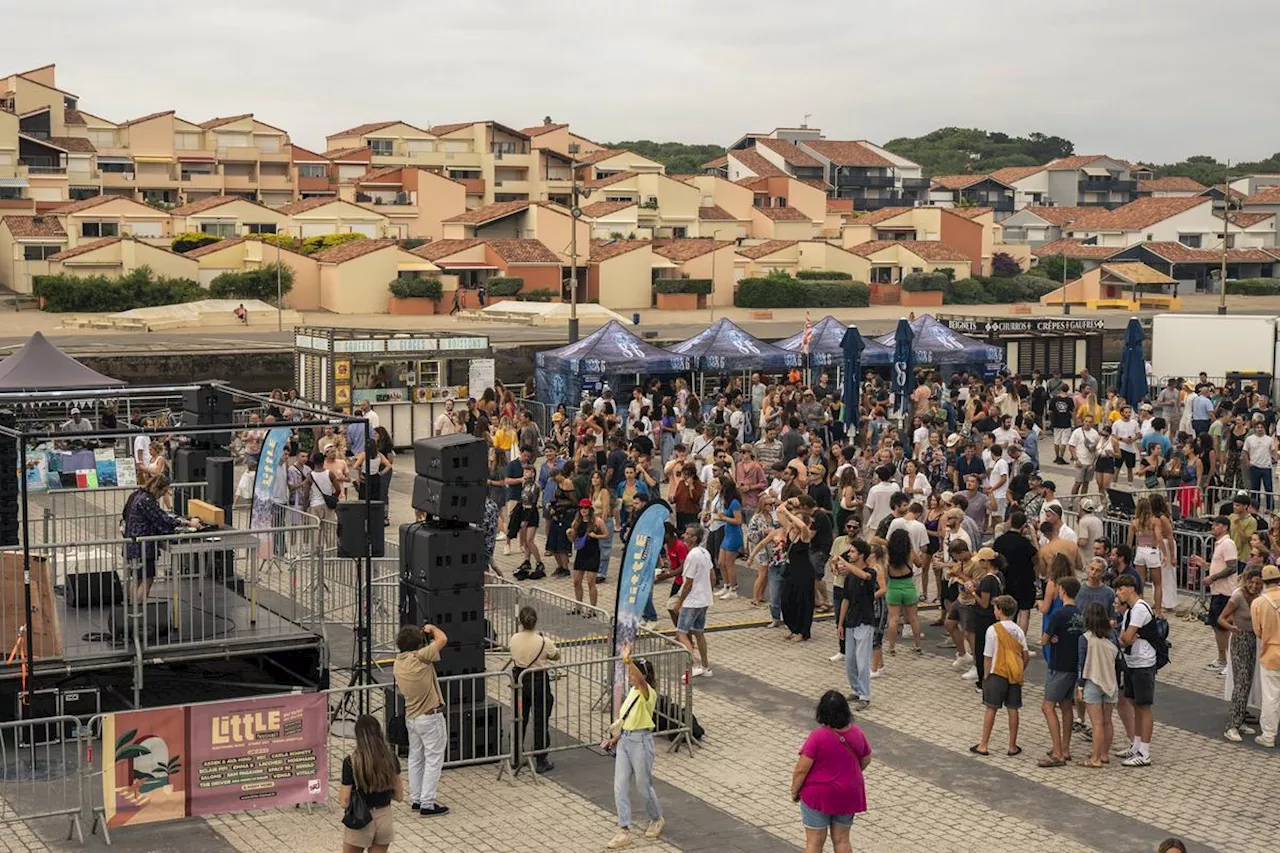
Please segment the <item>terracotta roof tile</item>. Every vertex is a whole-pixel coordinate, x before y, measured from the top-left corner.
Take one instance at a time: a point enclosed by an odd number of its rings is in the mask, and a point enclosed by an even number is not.
[[[511,215],[524,210],[535,204],[535,202],[526,200],[522,201],[500,202],[474,209],[443,220],[445,222],[451,222],[473,224],[481,224]]]
[[[96,149],[88,139],[79,137],[49,137],[45,141],[54,146],[75,153],[95,153]]]
[[[1258,212],[1234,212],[1229,215],[1230,223],[1242,228],[1248,228],[1273,217],[1277,214],[1272,213]],[[1275,196],[1276,203],[1280,203],[1280,193]]]
[[[1079,216],[1071,222],[1069,227],[1071,231],[1131,231],[1145,228],[1196,207],[1211,204],[1210,200],[1201,196],[1187,197],[1153,197],[1141,198],[1110,211],[1103,209]]]
[[[397,120],[386,121],[367,123],[348,128],[344,130],[328,135],[327,138],[349,136],[359,136],[369,132],[373,132],[392,125],[402,123]]]
[[[1176,284],[1175,279],[1143,263],[1135,261],[1111,261],[1103,264],[1103,269],[1129,282],[1139,284]]]
[[[105,195],[99,195],[58,206],[48,212],[58,215],[67,215],[88,209],[109,202],[122,200],[153,211],[158,216],[167,215],[166,213],[152,209],[141,203],[123,196]]]
[[[699,220],[716,221],[736,221],[736,217],[717,205],[710,206],[700,206],[698,216]]]
[[[484,240],[472,238],[468,239],[450,239],[436,240],[410,250],[414,254],[427,260],[435,261],[474,247],[483,244]]]
[[[621,182],[637,175],[639,173],[632,171],[623,171],[603,177],[583,182],[582,186],[593,189],[603,188]]]
[[[702,168],[707,169],[721,169],[727,166],[728,159],[727,154],[702,164]]]
[[[1100,159],[1115,159],[1104,155],[1070,155],[1072,156],[1054,159],[1043,167],[1051,171],[1074,170],[1082,168]]]
[[[1066,206],[1062,207],[1044,206],[1027,206],[1024,210],[1056,226],[1064,226],[1085,215],[1091,215],[1097,212],[1095,208]]]
[[[584,216],[591,218],[595,218],[611,214],[629,207],[635,206],[638,203],[634,201],[600,201],[582,207],[581,211]]]
[[[767,178],[756,176],[751,176],[738,179],[734,184],[750,189],[763,191],[767,190]]]
[[[433,135],[445,135],[456,132],[463,129],[471,127],[481,122],[472,121],[470,122],[463,122],[434,125],[427,128],[427,132]]]
[[[184,257],[193,258],[199,258],[205,255],[247,242],[245,237],[235,237],[214,242],[188,251],[183,253]]]
[[[370,160],[372,155],[371,149],[366,146],[356,146],[354,147],[328,150],[322,155],[327,159],[335,161],[345,160],[364,161],[366,162]]]
[[[82,255],[113,244],[119,242],[124,238],[118,236],[105,238],[81,244],[75,247],[60,252],[48,258],[48,260],[62,261]]]
[[[387,248],[396,246],[398,242],[394,239],[367,239],[355,240],[327,248],[310,256],[317,262],[338,264]]]
[[[324,162],[328,159],[323,155],[302,147],[295,144],[290,144],[292,162],[308,162],[313,163]]]
[[[1201,193],[1208,188],[1189,177],[1177,176],[1172,176],[1138,181],[1138,192],[1166,192],[1171,191],[1192,192]]]
[[[853,199],[832,199],[828,198],[826,205],[827,213],[853,213]]]
[[[989,174],[991,177],[1006,184],[1010,184],[1024,179],[1045,170],[1046,166],[1021,166],[1017,167],[1006,167],[995,170]]]
[[[863,213],[847,221],[847,225],[873,225],[896,217],[912,210],[912,207],[887,207]]]
[[[1192,249],[1178,242],[1152,242],[1137,244],[1142,248],[1171,263],[1186,263],[1219,264],[1222,259],[1221,249]],[[1258,248],[1227,249],[1227,263],[1269,263],[1274,259],[1266,250]]]
[[[64,117],[65,125],[84,126],[87,124],[80,110],[66,110]]]
[[[676,262],[683,262],[691,260],[721,248],[733,246],[733,241],[721,241],[704,238],[688,238],[686,239],[675,239],[661,242],[655,241],[653,245],[653,251],[657,254]]]
[[[943,208],[949,213],[960,216],[964,218],[972,220],[991,212],[995,209],[991,207],[976,206],[974,207],[965,207]]]
[[[53,216],[7,215],[1,217],[14,238],[43,239],[66,238],[66,233],[57,217]]]
[[[207,130],[216,128],[230,123],[248,118],[252,118],[253,113],[247,113],[238,115],[223,117],[216,117],[207,121],[199,123],[199,126]]]
[[[782,155],[785,161],[793,167],[801,167],[822,168],[821,162],[789,141],[781,139],[765,138],[756,138],[755,143],[757,147],[762,146]]]
[[[784,177],[787,173],[753,149],[737,150],[729,152],[728,156],[739,163],[759,177]]]
[[[851,253],[866,257],[885,249],[897,246],[904,248],[926,261],[966,261],[971,259],[959,250],[939,241],[870,241],[847,249]]]
[[[1065,238],[1033,248],[1031,254],[1041,257],[1065,254],[1068,258],[1099,260],[1105,259],[1124,250],[1117,247],[1109,247],[1083,244],[1082,239],[1070,238]]]
[[[774,221],[810,221],[808,217],[794,207],[754,207],[753,210]]]
[[[735,253],[752,259],[759,259],[795,245],[800,241],[792,240],[770,240],[755,245],[747,246],[740,246],[735,249]]]
[[[819,153],[838,166],[869,167],[893,167],[894,163],[869,148],[861,141],[805,140],[803,146]]]
[[[341,200],[333,196],[318,196],[316,197],[306,198],[275,208],[276,211],[285,215],[292,215],[304,212],[321,207],[328,204],[341,202]]]
[[[989,174],[972,174],[968,175],[945,175],[933,176],[931,180],[931,186],[937,188],[948,190],[963,190],[990,178]]]
[[[585,165],[591,165],[624,153],[632,153],[621,149],[600,149],[600,150],[575,156],[574,162]]]
[[[614,239],[612,240],[591,240],[589,263],[600,263],[650,245],[649,241],[635,240]]]
[[[1280,204],[1280,186],[1272,186],[1261,189],[1258,193],[1243,198],[1243,204]],[[1241,197],[1242,194],[1237,193],[1237,197]]]
[[[165,116],[175,115],[176,110],[167,110],[146,115],[122,122],[119,126],[124,127],[148,121]]]
[[[389,166],[375,169],[368,171],[364,174],[352,180],[352,184],[359,185],[376,183],[397,184],[402,183],[399,181],[382,181],[381,178],[386,178],[394,174],[401,172],[403,167],[399,166]]]
[[[189,216],[233,202],[242,201],[264,209],[269,209],[264,206],[242,197],[221,195],[211,197],[186,204],[168,211],[171,216]]]
[[[568,123],[562,124],[553,123],[523,128],[520,132],[530,137],[536,137],[568,127]]]
[[[661,176],[666,178],[684,183],[695,187],[694,179],[701,176],[696,174],[678,174],[668,173]]]
[[[509,263],[516,264],[547,264],[559,266],[561,262],[559,258],[553,251],[540,241],[535,239],[492,239],[485,242],[499,256]]]

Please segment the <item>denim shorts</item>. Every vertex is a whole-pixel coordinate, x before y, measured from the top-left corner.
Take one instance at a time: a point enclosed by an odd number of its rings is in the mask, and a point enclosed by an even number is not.
[[[1114,694],[1109,695],[1104,693],[1100,687],[1091,680],[1086,679],[1083,690],[1084,701],[1088,705],[1105,703],[1115,705],[1118,697]]]
[[[807,829],[820,830],[825,830],[834,825],[841,825],[850,826],[854,820],[854,814],[830,815],[809,807],[802,801],[799,804],[803,826]]]
[[[684,633],[705,633],[706,616],[709,608],[705,607],[697,608],[685,606],[680,609],[677,625],[677,631]]]

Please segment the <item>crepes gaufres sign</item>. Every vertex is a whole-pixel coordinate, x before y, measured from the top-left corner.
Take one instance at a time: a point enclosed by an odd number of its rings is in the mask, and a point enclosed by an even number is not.
[[[965,334],[999,335],[1033,333],[1076,333],[1101,331],[1105,329],[1105,321],[1101,319],[1075,319],[1033,318],[1024,320],[945,320],[946,324],[951,330]]]

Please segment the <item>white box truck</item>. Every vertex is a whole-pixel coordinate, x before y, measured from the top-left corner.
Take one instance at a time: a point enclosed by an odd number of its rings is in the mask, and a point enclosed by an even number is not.
[[[1164,313],[1153,316],[1151,354],[1152,371],[1157,381],[1172,377],[1194,379],[1201,371],[1211,378],[1220,380],[1231,373],[1278,375],[1280,371],[1277,346],[1277,318],[1273,316],[1237,314],[1233,315]]]

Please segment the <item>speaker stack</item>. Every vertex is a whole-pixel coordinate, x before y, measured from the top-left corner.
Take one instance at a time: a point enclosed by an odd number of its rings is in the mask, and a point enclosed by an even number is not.
[[[401,624],[436,624],[449,638],[435,669],[440,677],[484,673],[484,652],[487,629],[484,613],[484,576],[487,565],[484,534],[479,525],[483,522],[487,484],[487,442],[469,435],[450,435],[421,440],[414,443],[415,471],[412,506],[428,516],[426,521],[400,526],[401,587],[400,592]],[[501,728],[501,705],[489,699],[477,680],[454,682],[446,691],[449,739],[446,761],[498,754]]]
[[[233,401],[230,393],[214,385],[207,384],[184,391],[184,411],[181,423],[185,426],[203,426],[229,424],[233,423]],[[229,432],[223,433],[199,433],[190,435],[191,447],[208,451],[225,448],[230,444],[231,436]]]
[[[17,440],[7,435],[0,435],[0,472],[5,472],[0,478],[0,546],[17,545],[19,541],[19,479],[8,472],[16,472],[25,478],[26,472],[18,472],[18,463],[19,458]],[[12,429],[16,429],[17,421],[13,410],[0,410],[0,425]]]

